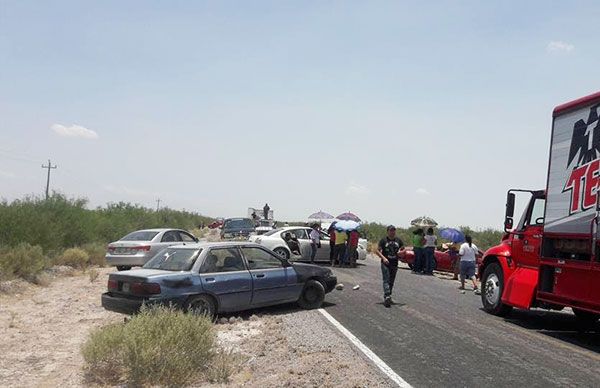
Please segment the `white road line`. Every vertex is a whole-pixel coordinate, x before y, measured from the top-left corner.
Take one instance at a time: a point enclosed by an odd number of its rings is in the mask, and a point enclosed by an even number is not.
[[[400,387],[405,388],[412,388],[412,386],[397,374],[382,360],[339,322],[323,309],[318,309],[319,312],[331,323],[346,337],[363,353],[389,378]]]

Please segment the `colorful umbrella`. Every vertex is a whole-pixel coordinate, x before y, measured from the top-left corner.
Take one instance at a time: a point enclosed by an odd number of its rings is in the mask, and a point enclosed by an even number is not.
[[[361,222],[361,219],[356,215],[350,212],[346,212],[339,215],[336,218],[340,220],[349,220],[357,222]]]
[[[325,220],[332,219],[335,217],[334,216],[326,212],[320,211],[315,213],[314,213],[309,216],[308,219],[317,220]]]
[[[421,216],[411,221],[411,225],[414,226],[423,228],[428,227],[434,227],[438,225],[436,221],[429,217],[425,216]]]
[[[454,243],[460,243],[465,241],[465,237],[464,233],[459,230],[452,228],[445,228],[440,230],[440,237],[444,239],[448,240]]]
[[[349,220],[342,220],[337,222],[336,221],[335,227],[336,229],[344,231],[349,231],[358,229],[360,227],[360,223],[355,221]]]

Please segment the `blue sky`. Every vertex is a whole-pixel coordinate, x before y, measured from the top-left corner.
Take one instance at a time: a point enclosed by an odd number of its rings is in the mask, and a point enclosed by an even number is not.
[[[0,196],[9,200],[44,190],[46,172],[39,166],[50,157],[59,167],[53,171],[52,188],[72,196],[86,196],[93,206],[121,200],[155,206],[156,197],[169,207],[195,210],[213,216],[241,216],[249,206],[262,206],[267,200],[279,219],[301,219],[319,208],[336,214],[351,209],[364,219],[404,225],[424,213],[446,225],[501,226],[505,193],[509,187],[539,188],[545,185],[552,107],[561,103],[599,90],[596,75],[599,58],[595,27],[600,16],[598,2],[555,3],[541,2],[253,1],[104,1],[0,1]]]

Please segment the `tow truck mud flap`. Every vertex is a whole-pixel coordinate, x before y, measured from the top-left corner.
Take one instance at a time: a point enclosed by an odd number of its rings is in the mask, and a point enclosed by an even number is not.
[[[538,277],[538,271],[535,269],[523,268],[519,268],[515,270],[506,283],[505,290],[502,299],[503,303],[520,308],[528,309],[532,306],[533,298],[537,285]]]

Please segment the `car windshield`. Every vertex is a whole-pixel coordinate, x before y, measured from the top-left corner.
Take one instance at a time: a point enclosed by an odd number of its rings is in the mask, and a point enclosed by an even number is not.
[[[254,228],[254,223],[249,219],[230,219],[232,220],[227,220],[224,225],[225,230],[226,229],[239,229]]]
[[[159,232],[153,231],[137,231],[131,233],[120,239],[120,241],[151,241],[158,233]]]
[[[171,248],[168,248],[161,251],[143,266],[143,268],[150,269],[155,269],[173,271],[190,271],[202,249]]]
[[[276,233],[281,231],[284,229],[280,228],[279,228],[272,230],[264,234],[264,236],[270,236],[276,234]]]

